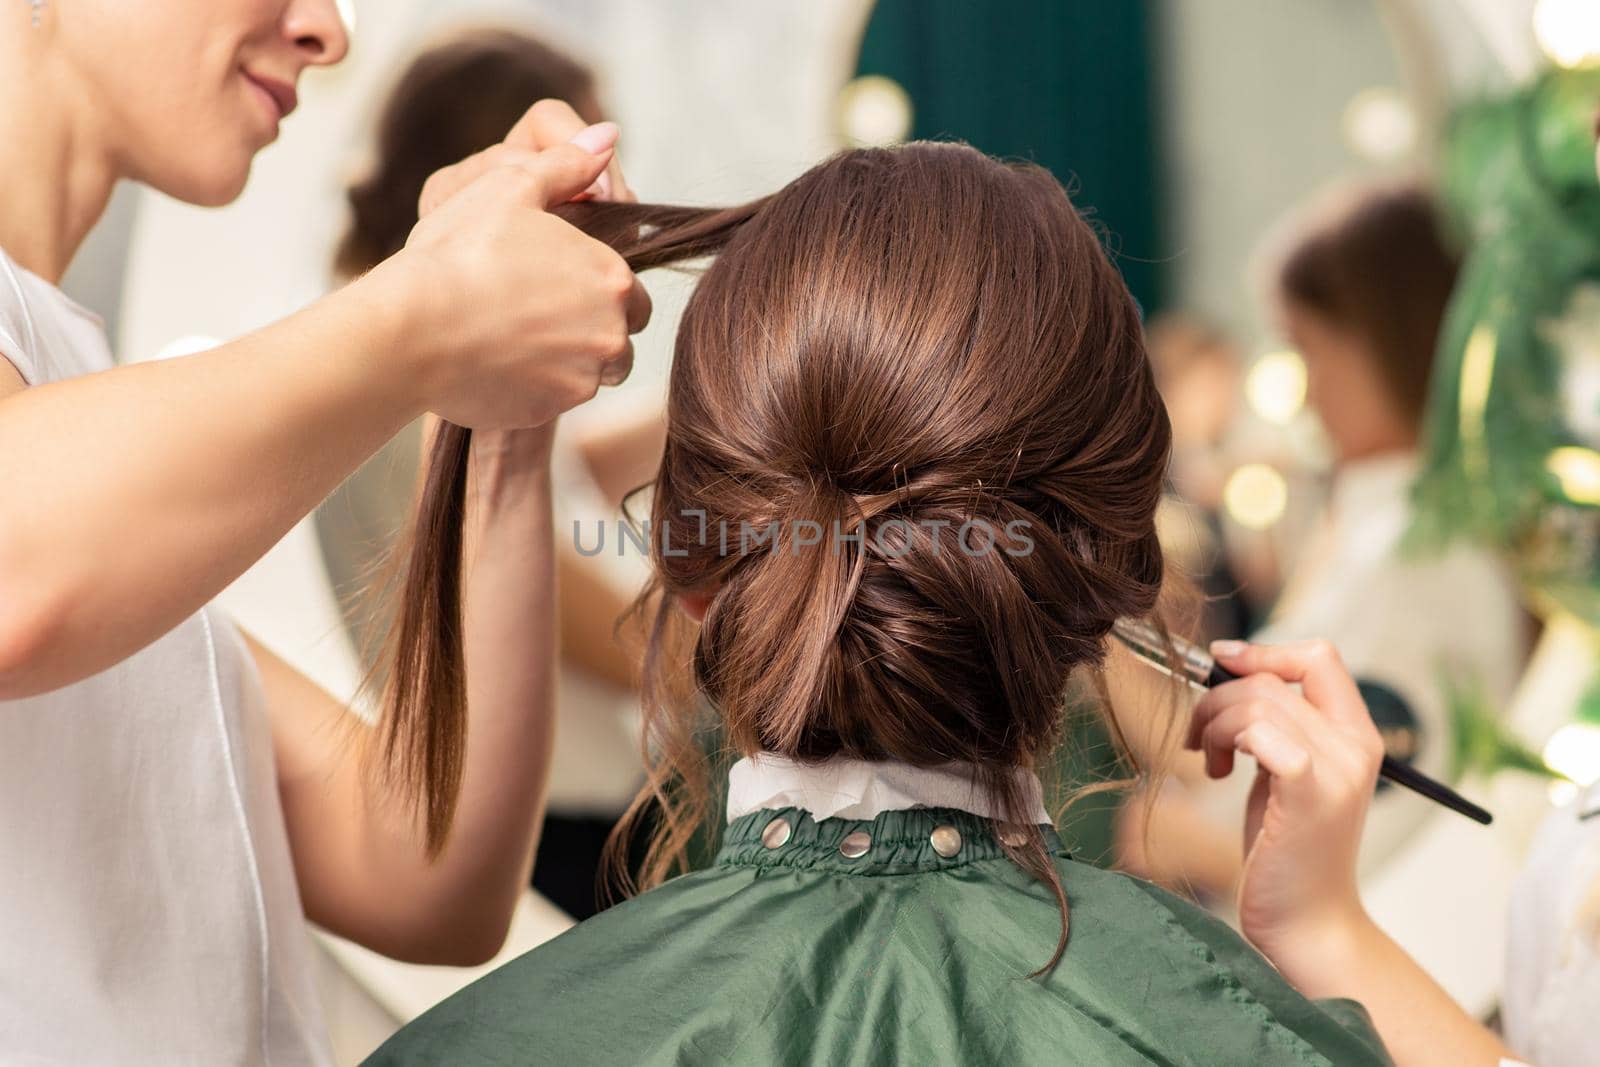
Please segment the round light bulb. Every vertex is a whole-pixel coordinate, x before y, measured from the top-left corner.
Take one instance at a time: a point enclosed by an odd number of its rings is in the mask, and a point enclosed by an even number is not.
[[[911,98],[904,88],[890,78],[879,75],[865,75],[850,82],[841,93],[838,104],[839,123],[844,139],[855,147],[872,147],[890,145],[904,141],[911,133],[913,112]]]
[[[1600,4],[1592,0],[1538,0],[1533,13],[1534,35],[1540,47],[1553,62],[1562,67],[1572,68],[1600,63]]]
[[[1600,727],[1581,723],[1572,723],[1558,729],[1547,742],[1543,750],[1543,759],[1550,768],[1580,786],[1587,786],[1600,779]]]
[[[1352,151],[1363,158],[1380,163],[1398,160],[1409,154],[1415,145],[1417,136],[1417,121],[1409,101],[1399,90],[1386,86],[1374,86],[1358,92],[1345,107],[1342,117],[1343,134]]]
[[[1246,377],[1245,386],[1246,397],[1253,411],[1265,421],[1278,425],[1289,425],[1304,407],[1307,385],[1307,372],[1303,359],[1295,352],[1285,350],[1266,354],[1256,361]]]
[[[1261,463],[1248,463],[1237,468],[1227,480],[1223,494],[1224,507],[1231,518],[1246,528],[1264,530],[1277,523],[1284,515],[1287,504],[1287,483],[1281,474],[1271,466]]]
[[[1547,456],[1545,467],[1556,478],[1565,497],[1575,503],[1587,505],[1600,505],[1600,452],[1584,447],[1569,446],[1555,449]]]

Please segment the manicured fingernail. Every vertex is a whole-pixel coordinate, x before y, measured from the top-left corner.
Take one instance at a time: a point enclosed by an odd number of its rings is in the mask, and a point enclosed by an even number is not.
[[[617,142],[620,130],[615,122],[606,121],[589,126],[572,137],[570,142],[592,154],[599,154],[612,148]]]
[[[1246,642],[1234,640],[1215,640],[1210,643],[1209,648],[1213,656],[1225,658],[1235,657],[1243,653],[1248,646]]]

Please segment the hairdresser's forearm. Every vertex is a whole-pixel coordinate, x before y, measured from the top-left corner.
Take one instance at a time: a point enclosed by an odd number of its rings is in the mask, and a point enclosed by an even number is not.
[[[280,323],[207,353],[126,367],[21,391],[0,401],[0,698],[21,696],[64,685],[107,667],[149,643],[203,605],[252,564],[350,472],[424,407],[416,373],[404,361],[404,313],[359,282]]]
[[[1502,1057],[1511,1055],[1492,1032],[1471,1018],[1419,964],[1364,914],[1327,922],[1286,940],[1280,949],[1267,948],[1266,954],[1304,995],[1316,999],[1342,997],[1358,1000],[1365,1006],[1398,1067],[1494,1067]]]

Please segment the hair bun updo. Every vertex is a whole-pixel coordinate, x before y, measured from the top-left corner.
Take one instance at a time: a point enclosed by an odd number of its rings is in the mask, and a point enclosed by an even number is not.
[[[612,840],[613,861],[625,855],[634,822],[648,809],[657,816],[641,882],[654,885],[678,866],[705,813],[708,791],[701,714],[682,682],[714,703],[728,747],[745,755],[764,750],[807,761],[843,756],[927,765],[967,762],[1005,821],[1031,830],[998,837],[1007,853],[1052,888],[1067,926],[1062,883],[1027,810],[1015,768],[1037,763],[1057,742],[1070,673],[1101,661],[1112,623],[1154,611],[1164,572],[1154,524],[1170,449],[1170,427],[1146,357],[1136,306],[1093,233],[1051,174],[1030,164],[1004,164],[963,145],[916,143],[840,153],[766,199],[727,209],[583,202],[556,211],[622,254],[636,271],[716,254],[688,303],[679,329],[669,391],[667,440],[651,504],[649,539],[659,597],[645,664],[645,752],[649,781]],[[431,843],[443,841],[458,786],[465,723],[458,545],[470,431],[446,425],[436,439],[396,636],[384,730],[386,761],[425,801]],[[675,608],[678,596],[710,600],[698,630]],[[694,646],[676,656],[671,637],[681,632]]]
[[[838,755],[930,765],[959,760],[1002,771],[1035,760],[1056,742],[1068,676],[1076,666],[1099,663],[1113,621],[1153,610],[1164,572],[1154,526],[1170,438],[1132,301],[1092,232],[1047,171],[996,162],[964,146],[921,144],[848,153],[811,171],[765,204],[726,246],[692,297],[680,330],[669,403],[669,437],[652,508],[658,574],[667,591],[716,590],[695,647],[695,678],[718,709],[734,747],[810,760]]]

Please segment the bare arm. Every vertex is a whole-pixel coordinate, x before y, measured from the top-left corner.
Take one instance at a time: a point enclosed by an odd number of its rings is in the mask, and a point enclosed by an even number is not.
[[[27,389],[9,363],[0,364],[0,676],[0,698],[15,698],[57,687],[109,667],[161,635],[204,604],[264,553],[366,456],[422,410],[424,398],[400,341],[398,316],[362,282],[280,323],[211,352],[126,367]]]
[[[1236,890],[1243,859],[1238,834],[1227,831],[1193,803],[1179,784],[1168,779],[1159,790],[1144,789],[1131,794],[1116,813],[1115,838],[1119,868],[1169,888],[1207,901],[1231,899]]]
[[[285,321],[207,353],[118,369],[25,389],[8,362],[0,386],[0,700],[56,688],[108,667],[149,643],[208,601],[259,557],[382,442],[425,409],[476,428],[539,426],[594,394],[601,380],[618,380],[632,364],[628,333],[644,326],[649,301],[620,256],[541,209],[583,191],[611,158],[565,144],[540,152],[499,152],[415,229],[406,249],[361,279]]]
[[[620,506],[630,492],[655,478],[661,463],[666,437],[665,411],[657,409],[640,412],[625,420],[605,427],[584,432],[578,438],[577,447],[606,503],[614,507]]]
[[[569,662],[622,689],[633,690],[639,688],[643,654],[638,626],[628,617],[634,599],[619,594],[607,575],[603,558],[582,555],[573,547],[570,529],[559,534],[557,565],[562,596],[560,602],[561,655]]]
[[[371,793],[355,750],[372,738],[372,731],[318,687],[260,646],[252,643],[268,695],[283,804],[301,892],[309,916],[319,924],[387,955],[416,962],[465,965],[484,962],[500,948],[518,895],[529,879],[543,808],[553,735],[555,635],[555,579],[548,465],[548,429],[507,434],[475,434],[468,490],[464,640],[468,673],[469,727],[462,793],[449,843],[436,862],[427,860],[417,823],[388,797]]]
[[[1314,998],[1346,997],[1362,1002],[1398,1067],[1492,1067],[1511,1055],[1492,1032],[1469,1016],[1425,970],[1362,912],[1328,924],[1320,935],[1310,930],[1297,936],[1294,943],[1267,954],[1288,980],[1306,996]]]

